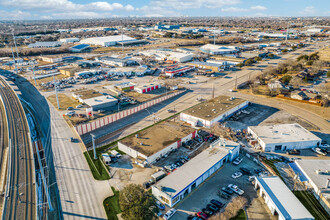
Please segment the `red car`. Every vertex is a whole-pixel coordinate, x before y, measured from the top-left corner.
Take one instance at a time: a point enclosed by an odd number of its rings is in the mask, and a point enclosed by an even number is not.
[[[208,218],[206,214],[202,212],[198,212],[197,215],[198,217],[203,219],[206,220]]]

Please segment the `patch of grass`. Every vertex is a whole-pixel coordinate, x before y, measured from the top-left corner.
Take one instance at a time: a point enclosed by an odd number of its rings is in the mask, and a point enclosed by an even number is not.
[[[116,191],[114,187],[111,187],[114,194],[113,196],[106,198],[103,202],[104,208],[106,212],[108,220],[118,220],[117,215],[117,214],[121,213],[121,211],[119,203],[119,191]]]
[[[305,207],[313,216],[316,220],[325,220],[330,219],[330,215],[327,214],[327,213],[316,198],[310,193],[306,191],[295,191],[293,192],[295,195]]]
[[[276,174],[278,176],[283,180],[280,174],[280,173],[274,164],[274,163],[278,162],[282,162],[278,160],[264,160],[264,162],[272,168]]]
[[[238,214],[236,216],[232,218],[229,219],[231,220],[246,220],[247,218],[245,211],[242,209],[240,210],[239,210]]]
[[[72,99],[66,95],[62,93],[58,93],[59,102],[60,106],[60,110],[65,110],[69,107],[71,107],[75,108],[79,103],[79,102]],[[51,103],[53,106],[57,108],[57,103],[56,96],[55,94],[47,97],[47,98]]]
[[[100,154],[98,154],[98,159],[96,160],[93,159],[93,152],[91,151],[87,152],[84,152],[84,155],[86,159],[92,173],[93,177],[97,180],[106,180],[110,179],[110,177],[108,173],[101,160]]]
[[[116,148],[112,148],[112,150],[116,150],[119,154],[124,155],[126,155],[126,153],[118,149],[118,146],[114,147]]]

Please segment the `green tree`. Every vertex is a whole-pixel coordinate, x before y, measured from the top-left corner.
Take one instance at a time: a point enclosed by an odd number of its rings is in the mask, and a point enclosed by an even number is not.
[[[245,61],[245,65],[249,66],[250,65],[254,63],[255,62],[251,59],[249,59]]]
[[[237,63],[239,64],[235,65],[241,69],[244,65],[243,63]]]
[[[263,59],[261,57],[257,57],[256,56],[255,61],[261,61]]]
[[[328,71],[326,75],[327,75],[327,78],[330,78],[330,71]]]
[[[288,52],[288,49],[283,49],[282,52],[284,53]]]
[[[291,81],[292,77],[293,76],[287,74],[282,77],[282,82],[285,84],[287,84]]]
[[[270,53],[269,55],[268,53],[268,57],[272,59],[273,57],[274,59],[274,54]]]
[[[134,184],[130,184],[125,187],[122,191],[120,191],[119,197],[119,201],[122,212],[123,219],[128,220],[152,220],[157,212],[159,211],[155,204],[155,200],[153,196],[149,193],[145,191],[141,185]]]
[[[288,68],[286,67],[282,70],[282,74],[286,74],[288,72]]]

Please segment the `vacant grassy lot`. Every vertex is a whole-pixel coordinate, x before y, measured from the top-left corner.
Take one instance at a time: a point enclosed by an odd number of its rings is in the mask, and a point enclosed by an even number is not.
[[[98,159],[94,160],[93,151],[88,151],[83,153],[91,170],[94,179],[99,180],[106,180],[110,179],[110,177],[101,160],[101,151],[97,151]]]
[[[312,194],[306,191],[295,191],[293,192],[296,196],[309,212],[313,215],[316,220],[326,220],[330,219],[330,217],[320,204]]]
[[[121,211],[119,203],[119,191],[116,191],[114,187],[111,187],[113,191],[114,195],[105,199],[103,203],[107,216],[109,220],[118,220],[117,215],[117,214],[121,213]]]
[[[246,220],[247,218],[245,211],[242,209],[238,212],[237,216],[234,216],[236,217],[229,219],[232,220]]]
[[[330,62],[330,49],[329,47],[325,47],[327,48],[324,48],[320,50],[319,51],[320,60],[327,62]]]
[[[79,104],[79,102],[73,99],[62,93],[58,93],[59,100],[60,106],[60,110],[65,110],[69,107],[74,107]],[[53,95],[47,97],[47,98],[51,103],[51,104],[57,108],[57,103],[56,96],[55,94]]]

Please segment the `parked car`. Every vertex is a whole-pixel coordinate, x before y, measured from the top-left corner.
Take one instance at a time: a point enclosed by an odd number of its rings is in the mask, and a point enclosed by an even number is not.
[[[75,108],[71,107],[68,107],[67,110],[73,110]]]
[[[77,108],[82,108],[83,106],[84,105],[80,104],[75,107]]]
[[[212,216],[214,213],[215,212],[211,210],[206,208],[204,208],[203,207],[202,212],[206,214],[208,218],[209,217]]]
[[[237,172],[233,174],[232,173],[232,178],[236,179],[237,178],[241,177],[243,174],[241,172]]]
[[[209,202],[215,206],[219,207],[217,208],[221,208],[225,205],[224,204],[217,200],[213,199]]]
[[[243,160],[243,158],[237,157],[233,162],[234,165],[239,165]]]
[[[242,189],[238,188],[239,187],[233,184],[229,184],[228,187],[232,190],[239,195],[243,195],[244,193],[244,191]]]
[[[171,218],[176,212],[176,209],[173,208],[171,209],[167,212],[166,213],[165,215],[164,213],[163,219],[167,220]]]
[[[64,114],[67,116],[71,116],[75,115],[75,111],[71,111]]]
[[[235,192],[233,190],[228,187],[223,187],[220,189],[224,192],[229,194],[230,195],[231,195]]]
[[[300,150],[294,149],[292,150],[290,150],[286,151],[286,154],[291,155],[300,155],[301,151],[300,153]]]
[[[230,195],[225,192],[221,191],[219,191],[218,194],[219,196],[225,199],[229,199],[230,197]]]
[[[200,218],[204,219],[202,220],[207,220],[208,216],[204,213],[202,212],[198,212],[196,215]]]
[[[165,210],[165,207],[161,202],[157,201],[156,202],[157,207],[161,210]]]
[[[241,167],[240,170],[243,174],[248,175],[252,175],[250,171],[248,171],[250,170],[244,167]]]

